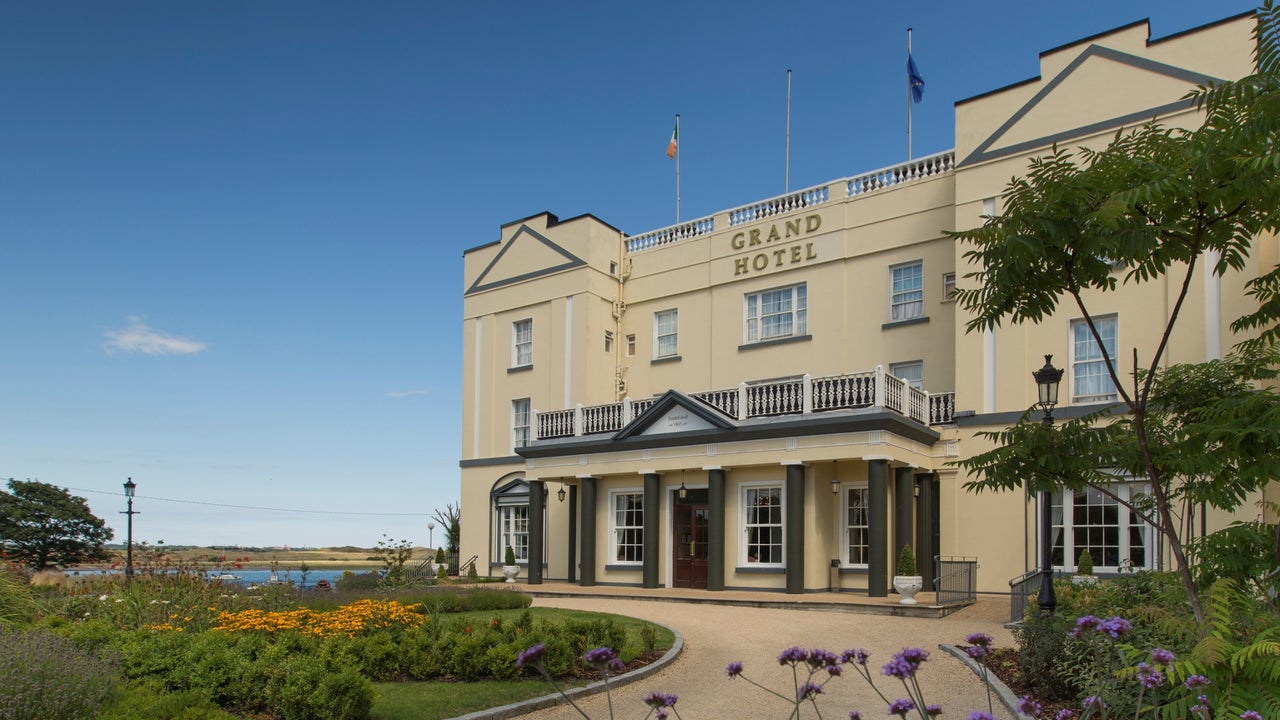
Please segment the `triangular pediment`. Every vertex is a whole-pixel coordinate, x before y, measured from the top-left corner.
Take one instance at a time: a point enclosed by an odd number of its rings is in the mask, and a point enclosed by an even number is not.
[[[625,438],[691,432],[703,432],[736,429],[736,423],[714,408],[694,398],[674,390],[669,390],[614,436],[614,440],[621,440]]]
[[[584,260],[529,227],[522,224],[479,275],[466,294],[495,288],[585,265]]]
[[[969,164],[1017,154],[1109,130],[1140,123],[1189,108],[1192,103],[1183,97],[1193,86],[1222,82],[1219,78],[1092,43],[1038,91],[1002,125],[978,145],[961,164]]]

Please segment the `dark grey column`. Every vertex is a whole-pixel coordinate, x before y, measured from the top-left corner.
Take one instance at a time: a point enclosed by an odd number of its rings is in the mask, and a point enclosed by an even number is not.
[[[914,471],[909,467],[899,467],[894,469],[895,482],[894,487],[894,533],[893,552],[890,559],[895,568],[898,556],[904,546],[912,545],[914,539],[913,508],[915,501],[913,489]]]
[[[920,491],[917,507],[917,519],[918,517],[916,547],[920,570],[924,580],[924,591],[933,591],[936,572],[935,557],[938,553],[936,520],[939,516],[937,502],[937,484],[936,475],[930,474],[917,475]]]
[[[708,591],[724,591],[726,530],[725,504],[725,471],[721,469],[713,469],[708,472],[708,510],[709,514],[708,527]]]
[[[530,480],[529,486],[528,549],[527,583],[531,585],[541,584],[543,579],[544,540],[545,536],[545,483],[540,480]]]
[[[804,544],[805,531],[804,524],[804,467],[800,465],[787,465],[785,492],[785,533],[786,593],[795,594],[804,592],[805,551]]]
[[[869,544],[868,581],[868,595],[872,597],[887,597],[890,579],[887,560],[889,551],[888,542],[888,467],[887,460],[869,460],[868,465],[868,522]]]
[[[580,480],[582,492],[581,515],[581,578],[580,585],[585,587],[596,585],[596,546],[597,498],[597,478],[587,477]]]
[[[575,583],[577,576],[576,550],[578,542],[577,533],[578,529],[577,506],[577,486],[569,485],[567,490],[568,494],[568,537],[567,560],[568,564],[567,579],[568,583]]]
[[[642,587],[647,588],[659,588],[659,538],[660,476],[655,473],[645,473],[644,477],[643,496],[644,503],[643,512],[643,554]]]

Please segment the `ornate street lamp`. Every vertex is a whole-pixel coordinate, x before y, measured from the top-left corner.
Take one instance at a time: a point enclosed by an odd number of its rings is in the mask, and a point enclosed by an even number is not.
[[[1052,556],[1052,526],[1051,491],[1042,489],[1039,494],[1040,510],[1041,580],[1037,601],[1041,614],[1052,614],[1056,608],[1056,596],[1053,585]],[[1043,422],[1047,427],[1053,424],[1052,409],[1058,403],[1059,385],[1065,370],[1055,368],[1051,362],[1052,355],[1045,355],[1045,366],[1032,373],[1038,389],[1038,405],[1043,411]]]
[[[136,485],[130,477],[123,486],[127,500],[127,510],[120,514],[127,514],[127,533],[126,564],[125,573],[127,582],[131,580],[134,573],[132,561],[132,516],[139,513],[133,510],[133,500],[135,495]]]
[[[433,550],[435,549],[433,535],[435,524],[434,522],[428,521],[429,535],[429,547]]]
[[[840,492],[840,481],[837,472],[837,461],[833,461],[833,473],[831,481],[831,492],[837,496]]]
[[[557,492],[558,499],[561,503],[565,501],[567,493],[563,482]]]

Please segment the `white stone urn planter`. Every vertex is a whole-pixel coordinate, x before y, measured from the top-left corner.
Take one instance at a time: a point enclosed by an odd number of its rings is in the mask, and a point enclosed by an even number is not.
[[[914,596],[923,588],[923,576],[893,576],[892,583],[897,592],[902,595],[899,604],[918,604]]]
[[[1091,575],[1072,575],[1072,583],[1079,585],[1092,585],[1096,584],[1098,580],[1097,576]]]
[[[520,567],[517,565],[504,565],[502,568],[502,572],[505,579],[505,583],[515,583],[520,571]]]

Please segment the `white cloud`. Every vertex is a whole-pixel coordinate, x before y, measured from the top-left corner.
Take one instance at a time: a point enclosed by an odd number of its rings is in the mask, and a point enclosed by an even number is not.
[[[129,325],[122,329],[109,329],[103,334],[109,339],[102,345],[107,352],[139,353],[149,355],[181,355],[199,353],[208,348],[206,344],[195,340],[166,334],[151,328],[139,317],[127,317]]]
[[[423,395],[427,394],[427,390],[415,389],[410,390],[400,391],[393,391],[385,393],[385,397],[396,398],[400,398],[418,395]]]

